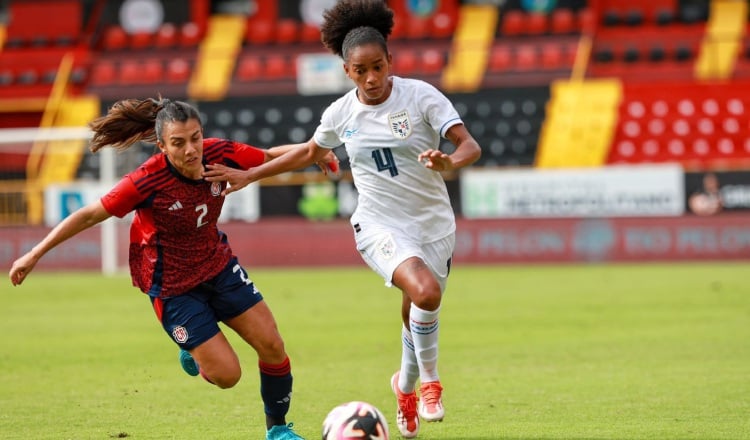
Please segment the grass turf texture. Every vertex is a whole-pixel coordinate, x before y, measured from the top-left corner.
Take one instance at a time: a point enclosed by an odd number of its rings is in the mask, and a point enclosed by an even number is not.
[[[750,437],[750,289],[747,264],[719,264],[502,267],[455,267],[442,307],[440,368],[447,414],[444,423],[422,425],[420,439],[741,439]],[[132,287],[126,275],[109,278],[94,274],[33,273],[22,287],[3,286],[0,311],[0,439],[262,439],[264,432],[255,353],[228,331],[244,365],[244,377],[234,389],[220,390],[180,371],[177,349],[158,324],[146,297]],[[348,400],[367,400],[387,415],[393,439],[399,438],[394,422],[395,403],[387,382],[399,364],[399,291],[383,287],[380,278],[364,268],[335,270],[250,270],[250,274],[274,311],[292,360],[295,392],[289,419],[306,439],[320,438],[320,426],[329,409]]]

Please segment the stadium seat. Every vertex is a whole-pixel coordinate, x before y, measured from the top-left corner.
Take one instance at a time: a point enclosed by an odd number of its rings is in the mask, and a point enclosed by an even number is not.
[[[130,35],[129,42],[129,49],[142,50],[153,47],[154,39],[154,34],[149,32],[140,31],[134,33]]]
[[[291,44],[297,42],[299,38],[300,25],[297,20],[291,19],[281,19],[276,23],[275,38],[275,42],[278,44]]]
[[[421,73],[428,74],[436,74],[442,72],[445,64],[445,59],[443,53],[436,49],[428,49],[420,53],[421,61],[420,65],[421,67]]]
[[[191,72],[190,67],[190,63],[186,60],[182,58],[173,58],[167,61],[165,78],[167,83],[178,84],[187,83],[190,77]]]
[[[539,60],[538,51],[536,45],[530,44],[519,44],[515,46],[515,61],[513,64],[516,70],[523,71],[530,71],[536,69],[539,65]]]
[[[416,51],[403,48],[398,53],[393,56],[394,71],[397,75],[404,76],[412,75],[417,69],[418,60]]]
[[[270,20],[261,20],[257,19],[249,21],[246,28],[245,39],[246,42],[253,45],[263,45],[268,44],[274,41],[275,35],[274,36],[275,26]]]
[[[237,78],[241,81],[251,81],[259,79],[263,74],[263,66],[259,58],[255,56],[243,56],[239,61],[237,68]]]
[[[454,33],[458,18],[448,13],[437,12],[431,19],[432,22],[430,27],[431,31],[430,34],[431,38],[440,39],[450,38]]]
[[[143,61],[142,68],[142,77],[141,82],[151,84],[156,84],[162,82],[164,73],[164,67],[161,59],[155,58],[150,58]]]
[[[163,23],[159,28],[155,34],[153,43],[155,47],[160,48],[171,48],[176,46],[178,38],[178,30],[176,25],[172,23]]]
[[[548,18],[547,14],[537,12],[534,12],[526,14],[524,30],[527,35],[542,35],[548,32]]]
[[[554,34],[571,34],[577,31],[574,12],[568,8],[556,8],[551,12],[550,21],[550,31]]]
[[[118,68],[119,74],[118,84],[122,86],[136,85],[141,83],[143,79],[142,66],[138,60],[132,59],[123,59]]]
[[[416,17],[412,17],[409,21],[405,34],[406,38],[411,40],[422,39],[426,38],[431,35],[431,20],[426,18]]]
[[[191,48],[197,46],[201,42],[202,38],[202,31],[200,27],[197,23],[191,22],[186,22],[180,26],[179,32],[179,36],[178,40],[180,45],[184,47]]]
[[[92,67],[91,81],[93,85],[101,86],[104,85],[110,85],[114,83],[117,75],[117,70],[115,65],[113,62],[106,60],[100,60]]]
[[[522,10],[512,9],[507,11],[502,15],[501,24],[501,34],[504,36],[517,36],[525,33],[525,14]]]
[[[502,72],[510,69],[513,63],[513,55],[510,46],[506,45],[494,45],[490,51],[489,64],[489,70],[492,72]]]
[[[278,54],[274,54],[266,57],[264,61],[264,78],[271,80],[275,80],[289,78],[293,78],[296,71],[296,63],[287,59],[284,55]]]
[[[104,32],[104,37],[102,43],[103,50],[120,50],[125,49],[128,45],[128,35],[122,27],[115,25],[113,25],[106,28]]]
[[[300,41],[304,43],[320,43],[320,30],[318,26],[313,24],[307,23],[302,23],[300,30]]]
[[[563,47],[559,44],[555,42],[550,42],[548,43],[544,43],[541,47],[541,59],[540,66],[546,69],[557,69],[566,67],[570,67],[564,62],[566,61],[563,52]]]

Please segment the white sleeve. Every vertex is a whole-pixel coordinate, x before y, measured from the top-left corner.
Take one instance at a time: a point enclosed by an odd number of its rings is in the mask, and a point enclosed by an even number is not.
[[[441,137],[444,137],[449,128],[455,125],[464,123],[450,100],[441,92],[436,88],[429,84],[425,84],[424,93],[419,101],[422,105],[426,120]]]
[[[321,147],[332,149],[337,147],[343,144],[335,129],[333,121],[334,121],[332,114],[334,113],[333,106],[329,106],[323,113],[320,123],[316,129],[313,138],[316,144]]]

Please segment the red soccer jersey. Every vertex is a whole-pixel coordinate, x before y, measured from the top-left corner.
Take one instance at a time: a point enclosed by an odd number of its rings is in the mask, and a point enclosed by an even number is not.
[[[215,276],[225,267],[232,255],[232,251],[223,233],[218,230],[217,223],[224,200],[221,192],[227,183],[211,183],[204,180],[193,180],[180,175],[168,161],[165,154],[161,153],[151,157],[137,169],[123,177],[115,187],[101,199],[104,208],[111,214],[120,218],[134,210],[135,214],[130,231],[129,265],[133,284],[149,295],[162,297],[178,295]],[[264,160],[264,152],[254,147],[223,139],[203,139],[203,164],[221,163],[231,167],[245,169],[262,164]]]

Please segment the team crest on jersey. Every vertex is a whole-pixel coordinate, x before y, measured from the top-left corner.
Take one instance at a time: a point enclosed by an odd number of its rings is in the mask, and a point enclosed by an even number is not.
[[[189,336],[187,330],[182,326],[176,326],[172,331],[172,335],[176,342],[179,343],[183,343],[187,341]]]
[[[214,196],[219,196],[221,193],[221,183],[219,182],[212,182],[210,188],[211,194]]]
[[[389,122],[392,133],[396,138],[401,139],[405,139],[411,134],[412,128],[409,116],[406,110],[404,110],[397,113],[389,115]]]

